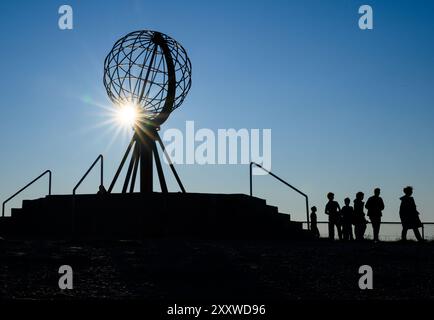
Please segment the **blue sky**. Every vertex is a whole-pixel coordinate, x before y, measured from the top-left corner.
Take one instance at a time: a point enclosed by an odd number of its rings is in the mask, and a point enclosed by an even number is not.
[[[333,191],[340,202],[361,190],[370,195],[374,187],[381,186],[386,206],[385,219],[396,221],[402,186],[414,185],[415,198],[424,220],[434,221],[434,147],[434,74],[434,1],[404,1],[299,0],[291,1],[27,1],[1,2],[0,37],[2,41],[0,56],[2,99],[0,106],[0,197],[2,201],[39,173],[48,168],[54,171],[53,189],[54,193],[69,193],[86,169],[100,152],[106,159],[106,184],[111,178],[127,143],[127,137],[119,137],[113,141],[113,132],[106,127],[96,127],[104,118],[96,104],[110,105],[102,83],[104,58],[116,40],[130,31],[145,29],[159,30],[175,38],[186,48],[193,66],[193,86],[182,107],[176,110],[162,128],[185,128],[185,121],[194,120],[197,128],[249,128],[272,128],[272,170],[310,195],[312,205],[319,207],[320,220],[325,219],[323,212],[327,191]],[[188,191],[248,193],[248,165],[182,165],[177,168]],[[304,219],[304,201],[268,176],[255,177],[255,194],[293,215],[294,219]],[[74,31],[60,31],[57,25],[59,6],[66,3],[74,8]],[[358,28],[358,7],[364,4],[372,5],[374,13],[374,30],[364,32]],[[23,198],[43,196],[46,186],[42,181],[14,202],[15,207]],[[95,173],[82,187],[81,192],[95,192],[97,178]],[[169,177],[169,186],[176,191],[173,179]]]

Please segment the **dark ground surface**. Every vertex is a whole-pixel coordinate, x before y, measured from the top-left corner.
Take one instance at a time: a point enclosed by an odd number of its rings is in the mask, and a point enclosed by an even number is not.
[[[423,244],[411,243],[344,243],[322,240],[317,242],[207,241],[179,239],[139,241],[79,242],[51,241],[0,241],[0,299],[67,299],[137,299],[151,301],[244,301],[262,301],[337,300],[434,299],[434,243]],[[67,264],[74,269],[74,289],[61,291],[58,287],[58,267]],[[358,286],[359,266],[369,264],[374,270],[374,289],[361,291]]]

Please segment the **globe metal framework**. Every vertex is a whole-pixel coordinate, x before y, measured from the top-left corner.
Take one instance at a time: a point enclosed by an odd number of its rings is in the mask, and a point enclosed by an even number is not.
[[[171,112],[182,104],[191,86],[191,63],[184,48],[178,42],[166,35],[155,31],[144,30],[132,32],[117,41],[105,59],[104,68],[104,84],[108,95],[115,104],[121,105],[129,103],[139,106],[143,109],[143,115],[146,119],[156,125],[162,124]]]
[[[129,185],[129,192],[134,192],[136,176],[140,167],[140,193],[153,192],[153,159],[154,157],[162,192],[168,192],[157,148],[156,140],[158,142],[168,160],[171,169],[182,191],[185,192],[183,185],[166,151],[158,132],[160,125],[166,121],[171,112],[182,104],[191,86],[191,63],[184,48],[177,42],[165,34],[155,31],[144,30],[132,32],[123,37],[116,42],[104,61],[104,77],[103,81],[108,95],[114,104],[119,105],[132,104],[140,110],[134,128],[134,134],[108,190],[109,194],[113,189],[131,150],[133,150],[121,193],[126,193]]]

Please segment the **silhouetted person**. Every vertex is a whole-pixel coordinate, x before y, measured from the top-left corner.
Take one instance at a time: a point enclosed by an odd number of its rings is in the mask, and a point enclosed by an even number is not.
[[[317,213],[316,215],[317,210],[316,206],[313,206],[311,209],[310,219],[311,221],[311,231],[315,238],[319,238],[320,236],[319,230],[317,224]]]
[[[338,233],[339,239],[342,240],[342,235],[340,223],[340,207],[338,203],[339,202],[334,201],[334,194],[330,192],[330,193],[327,194],[327,199],[328,197],[329,201],[326,205],[325,210],[325,214],[329,215],[328,220],[329,238],[334,241],[334,227],[336,226]]]
[[[356,195],[356,199],[353,201],[354,205],[354,218],[353,220],[355,236],[356,240],[364,240],[364,234],[366,230],[367,221],[366,220],[364,210],[364,204],[365,204],[363,200],[364,196],[364,192],[358,192]]]
[[[400,198],[401,202],[399,213],[401,220],[403,229],[402,232],[402,241],[406,241],[407,231],[410,229],[412,229],[418,241],[423,241],[422,237],[418,229],[418,228],[423,227],[419,217],[419,212],[417,211],[415,202],[413,196],[412,198],[413,189],[411,186],[407,186],[403,191],[405,195]]]
[[[367,215],[370,219],[372,225],[373,231],[374,241],[377,242],[379,241],[379,234],[381,222],[382,212],[384,209],[384,203],[381,197],[380,196],[380,188],[375,188],[374,191],[374,195],[369,198],[365,206],[368,211]]]
[[[107,192],[107,191],[103,185],[100,185],[99,188],[99,192],[98,190],[97,194],[102,195],[106,194]]]
[[[345,197],[344,201],[345,205],[343,206],[341,210],[342,224],[342,230],[343,240],[354,240],[353,236],[352,227],[353,220],[354,214],[354,210],[352,206],[350,206],[350,199]]]

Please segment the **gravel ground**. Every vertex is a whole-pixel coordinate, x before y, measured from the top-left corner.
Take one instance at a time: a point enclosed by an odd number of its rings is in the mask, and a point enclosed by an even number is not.
[[[77,242],[53,241],[0,241],[0,299],[5,300],[13,299],[50,300],[92,299],[166,301],[279,301],[328,300],[399,300],[434,299],[434,243],[419,244],[415,243],[404,244],[387,242],[375,244],[371,242],[354,243],[331,242],[324,240],[313,242],[220,241],[176,239],[156,239],[141,241]],[[74,272],[74,290],[60,290],[58,286],[59,275],[58,270],[61,265],[70,265]],[[373,290],[360,290],[358,286],[359,275],[358,270],[361,265],[370,265],[373,269]]]

